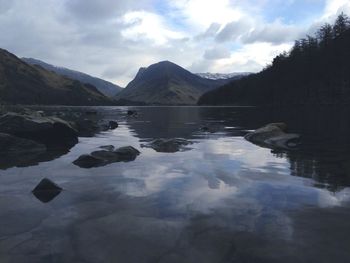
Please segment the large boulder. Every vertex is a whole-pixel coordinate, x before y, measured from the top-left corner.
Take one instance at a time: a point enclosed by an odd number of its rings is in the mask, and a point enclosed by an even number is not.
[[[54,143],[59,144],[65,142],[73,144],[78,142],[78,134],[76,130],[67,122],[59,118],[55,117],[44,117],[36,115],[25,115],[14,113],[6,113],[0,117],[0,132],[5,133],[24,138],[30,139],[41,142],[48,143]]]
[[[273,149],[291,150],[297,146],[301,135],[289,133],[286,132],[288,126],[284,123],[272,123],[253,131],[255,132],[248,133],[245,137],[245,139],[255,144],[265,147]]]
[[[151,148],[158,152],[162,152],[173,153],[182,150],[186,150],[185,146],[192,144],[192,143],[187,140],[178,138],[175,138],[171,139],[157,139],[147,144],[142,145],[142,147]]]
[[[89,168],[98,167],[117,162],[127,162],[135,160],[140,153],[138,150],[131,146],[127,146],[119,148],[114,151],[112,147],[110,147],[110,150],[103,150],[95,151],[90,154],[86,154],[82,155],[76,160],[72,163],[82,168]]]

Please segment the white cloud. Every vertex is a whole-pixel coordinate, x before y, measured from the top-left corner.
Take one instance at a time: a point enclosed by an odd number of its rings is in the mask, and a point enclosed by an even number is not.
[[[161,16],[153,13],[142,11],[136,11],[128,13],[123,16],[122,21],[128,28],[122,30],[121,33],[124,38],[133,41],[148,40],[157,45],[162,45],[167,44],[169,40],[185,38],[184,34],[172,30],[166,27],[165,22]]]

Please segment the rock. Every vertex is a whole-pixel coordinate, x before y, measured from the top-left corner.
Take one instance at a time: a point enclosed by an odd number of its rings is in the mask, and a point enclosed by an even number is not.
[[[63,189],[56,184],[50,180],[46,178],[45,178],[40,181],[40,182],[32,191],[33,195],[37,198],[44,203],[46,203],[52,201],[56,196],[60,194]]]
[[[127,146],[125,147],[121,147],[115,150],[114,153],[115,153],[119,156],[120,160],[125,161],[131,161],[136,159],[136,157],[141,153],[138,150],[131,146]]]
[[[90,168],[102,166],[106,164],[106,161],[102,159],[94,157],[94,156],[87,154],[83,154],[85,155],[81,155],[78,159],[73,162],[73,164],[82,168]]]
[[[300,135],[296,134],[290,134],[285,132],[287,129],[287,125],[284,123],[272,123],[260,128],[253,132],[249,133],[245,136],[245,139],[255,144],[263,146],[268,148],[275,149],[282,149],[289,150],[295,148],[298,144],[299,138],[300,140]]]
[[[146,145],[143,145],[141,146],[151,148],[158,152],[168,152],[170,153],[179,151],[186,148],[183,147],[186,146],[192,143],[184,139],[174,138],[176,139],[157,139]]]
[[[104,161],[105,162],[109,163],[121,161],[119,157],[119,155],[112,151],[102,150],[98,151],[95,151],[90,154],[93,157]]]
[[[128,110],[127,113],[128,116],[133,116],[137,115],[137,112],[133,110]]]
[[[111,129],[115,129],[119,126],[118,123],[119,122],[113,121],[109,121],[109,128]]]
[[[83,119],[81,120],[77,120],[75,123],[75,125],[78,131],[79,136],[86,137],[91,137],[93,136],[100,131],[100,128],[97,122],[87,119]]]
[[[72,163],[82,168],[87,168],[98,167],[117,162],[127,162],[135,160],[136,158],[140,153],[138,150],[131,146],[125,146],[127,147],[122,147],[117,149],[114,151],[109,150],[105,150],[95,151],[88,155],[82,155]]]
[[[23,115],[15,113],[8,113],[0,116],[0,132],[5,133],[24,138],[30,139],[41,142],[46,143],[53,143],[60,144],[63,142],[69,142],[70,144],[74,144],[78,142],[77,131],[67,122],[63,120],[56,117],[44,117],[29,115]]]
[[[100,146],[99,148],[109,151],[112,151],[116,148],[112,145],[106,145],[104,146]]]

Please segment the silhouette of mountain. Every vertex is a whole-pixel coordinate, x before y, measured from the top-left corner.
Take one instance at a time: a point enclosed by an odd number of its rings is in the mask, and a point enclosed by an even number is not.
[[[31,65],[38,65],[42,67],[47,70],[52,71],[60,75],[88,84],[95,86],[99,91],[105,95],[110,97],[114,96],[122,90],[121,87],[112,83],[96,77],[91,76],[87,74],[77,71],[62,67],[58,67],[36,59],[30,58],[21,58],[22,60]]]
[[[135,78],[127,86],[124,90],[117,94],[116,99],[120,101],[129,101],[150,104],[173,105],[192,105],[196,104],[199,97],[204,93],[225,84],[231,80],[224,79],[214,80],[200,77],[169,61],[163,61],[144,68],[140,68]]]
[[[32,66],[24,62],[14,55],[5,50],[0,49],[0,102],[10,104],[40,104],[49,105],[53,104],[60,105],[102,105],[113,104],[113,101],[109,99],[101,93],[93,86],[89,84],[84,84],[78,81],[67,78],[47,70],[40,66]]]
[[[350,104],[350,23],[348,18],[343,13],[338,18],[333,26],[326,24],[319,29],[315,37],[312,36],[296,41],[294,46],[289,53],[285,52],[274,58],[272,64],[258,74],[254,74],[232,82],[213,91],[210,91],[202,96],[199,101],[199,105],[289,105],[293,104],[312,105],[339,104]]]

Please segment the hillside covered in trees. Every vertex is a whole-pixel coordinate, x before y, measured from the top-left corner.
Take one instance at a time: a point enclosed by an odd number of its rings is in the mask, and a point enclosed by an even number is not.
[[[271,64],[259,73],[251,75],[204,94],[199,101],[199,105],[282,105],[291,104],[314,105],[339,104],[346,104],[350,105],[350,19],[344,14],[340,14],[333,25],[325,24],[316,32],[315,36],[311,36],[295,41],[294,47],[288,52],[283,53],[276,57]]]

